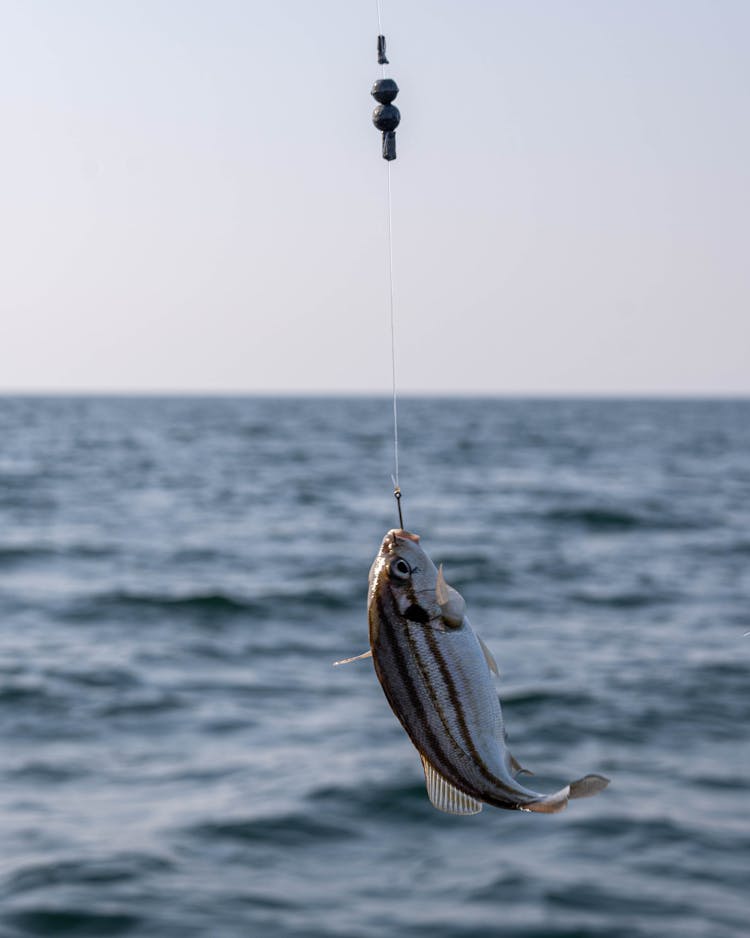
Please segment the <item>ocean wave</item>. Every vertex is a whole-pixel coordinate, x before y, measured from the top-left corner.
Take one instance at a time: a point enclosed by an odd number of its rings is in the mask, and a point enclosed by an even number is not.
[[[180,595],[142,593],[125,591],[113,591],[88,598],[89,603],[101,609],[106,607],[163,610],[193,610],[201,612],[245,613],[259,611],[260,604],[249,599],[244,599],[222,592],[211,591]]]
[[[619,609],[634,609],[657,605],[663,605],[679,601],[680,597],[666,592],[657,590],[639,591],[627,591],[606,593],[590,591],[578,591],[568,594],[569,600],[588,606],[598,606]]]
[[[187,827],[184,832],[192,838],[209,843],[221,841],[229,841],[247,844],[268,844],[274,847],[301,847],[332,841],[348,839],[354,834],[353,829],[347,825],[321,821],[308,814],[290,813],[268,817],[248,818],[239,818],[228,820],[207,821]]]
[[[7,684],[0,687],[0,707],[52,710],[66,706],[66,700],[64,696],[51,691],[41,684]]]
[[[581,506],[552,509],[543,513],[543,520],[554,524],[579,526],[595,532],[643,530],[686,530],[705,527],[709,520],[700,521],[694,518],[687,518],[674,515],[664,508],[638,511],[621,508],[608,508],[596,506]]]
[[[0,565],[12,565],[20,562],[54,555],[55,551],[46,546],[36,546],[32,545],[14,546],[11,545],[5,546],[0,545]]]
[[[738,792],[748,792],[748,777],[737,775],[726,775],[698,773],[699,774],[691,774],[688,779],[689,783],[697,789],[702,790]]]
[[[43,559],[70,560],[79,558],[88,559],[98,559],[115,556],[122,548],[120,544],[110,543],[97,543],[73,542],[69,543],[41,540],[37,543],[6,544],[0,546],[0,564],[12,564],[24,561]]]
[[[22,867],[8,876],[3,885],[3,890],[8,897],[31,891],[44,890],[58,886],[127,882],[157,873],[171,871],[175,865],[165,858],[150,854],[132,853],[96,859],[66,860],[53,861]]]
[[[578,691],[560,690],[527,689],[529,690],[518,690],[500,694],[502,705],[510,709],[528,707],[533,708],[539,706],[556,706],[563,705],[567,708],[574,708],[578,707],[587,708],[596,705],[597,701],[592,695]]]
[[[45,905],[20,911],[4,913],[6,922],[21,930],[22,934],[38,938],[49,935],[104,936],[113,936],[131,933],[137,933],[137,929],[144,923],[141,917],[129,912],[98,912],[80,907],[70,907],[52,908]]]
[[[567,834],[571,839],[584,838],[589,842],[591,838],[606,839],[617,849],[627,851],[634,857],[644,854],[658,844],[661,849],[673,847],[692,853],[697,856],[722,855],[732,851],[745,852],[750,846],[750,836],[742,827],[720,830],[693,824],[689,825],[667,816],[647,816],[606,814],[593,817],[576,814],[570,821]],[[654,810],[659,810],[660,803],[655,801]]]
[[[507,921],[500,924],[499,914],[493,910],[491,923],[487,924],[474,922],[466,924],[441,920],[427,921],[422,925],[410,926],[398,931],[400,938],[506,938],[576,938],[653,938],[642,930],[635,930],[629,927],[607,924],[605,932],[600,925],[569,924],[558,921],[546,921],[542,924],[522,924],[508,925]],[[533,908],[539,909],[539,899],[533,899]],[[534,916],[530,914],[526,918]]]
[[[96,715],[106,718],[131,717],[140,717],[180,710],[189,707],[190,703],[185,696],[172,692],[151,692],[147,696],[100,705],[96,707]]]
[[[133,669],[100,666],[83,669],[76,669],[58,668],[48,670],[44,673],[50,678],[61,679],[68,683],[87,688],[117,689],[122,690],[131,689],[143,686],[143,679]]]
[[[652,922],[660,917],[677,918],[686,913],[684,899],[659,895],[657,890],[650,894],[641,887],[635,902],[632,894],[605,887],[587,880],[581,882],[567,883],[561,888],[548,888],[544,894],[544,901],[553,907],[595,913],[605,914],[608,919],[613,915],[621,920],[632,917],[635,921],[647,918]]]
[[[473,901],[485,902],[483,901],[493,902],[502,901],[504,897],[516,900],[521,897],[533,895],[536,891],[536,885],[529,882],[527,877],[516,871],[511,870],[473,889],[469,894],[469,898]]]
[[[362,817],[398,820],[408,818],[411,823],[418,823],[420,819],[429,819],[433,817],[434,810],[428,800],[423,782],[416,773],[414,782],[387,781],[362,783],[358,782],[349,786],[338,785],[321,787],[312,791],[307,797],[310,802],[316,805],[325,805],[332,811],[345,811],[353,817]]]
[[[173,616],[226,618],[248,616],[259,618],[308,618],[322,612],[334,612],[352,608],[355,603],[361,603],[362,595],[354,590],[341,593],[312,589],[305,591],[300,589],[293,592],[268,591],[254,597],[237,595],[226,591],[209,591],[181,594],[151,593],[123,590],[116,590],[77,597],[67,604],[64,614],[67,619],[99,619],[105,616],[138,613],[142,615],[166,614]]]
[[[34,760],[4,771],[9,779],[27,783],[47,785],[57,785],[72,781],[76,781],[91,775],[93,770],[89,767],[78,764],[59,764]]]

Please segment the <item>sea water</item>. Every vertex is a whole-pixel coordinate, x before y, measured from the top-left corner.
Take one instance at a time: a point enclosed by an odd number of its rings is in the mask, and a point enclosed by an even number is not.
[[[405,399],[400,403],[404,521],[466,599],[469,615],[499,662],[499,688],[513,754],[537,774],[532,785],[550,791],[590,771],[612,777],[608,790],[553,817],[488,809],[474,818],[437,813],[426,798],[419,758],[389,709],[368,660],[333,669],[332,661],[367,650],[366,575],[385,531],[393,526],[391,406],[385,399],[0,397],[0,937],[39,935],[262,938],[422,936],[433,938],[745,938],[750,932],[750,624],[750,401]]]

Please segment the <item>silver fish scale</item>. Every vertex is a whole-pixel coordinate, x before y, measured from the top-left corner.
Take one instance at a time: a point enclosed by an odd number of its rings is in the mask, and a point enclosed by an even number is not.
[[[493,774],[502,775],[504,768],[499,743],[503,738],[503,724],[500,703],[481,647],[467,619],[458,630],[440,631],[411,624],[406,627],[409,643],[416,649],[423,685],[431,703],[433,695],[438,707],[438,715],[458,747],[473,760],[478,753]]]

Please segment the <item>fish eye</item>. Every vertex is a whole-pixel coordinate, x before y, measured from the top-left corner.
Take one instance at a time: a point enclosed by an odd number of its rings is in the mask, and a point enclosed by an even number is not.
[[[410,566],[407,561],[399,557],[390,562],[389,571],[390,575],[397,579],[404,580],[408,579],[412,571]]]

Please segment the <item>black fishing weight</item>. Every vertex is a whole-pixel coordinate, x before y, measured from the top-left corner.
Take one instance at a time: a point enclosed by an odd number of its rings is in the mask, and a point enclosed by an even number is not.
[[[375,126],[382,134],[382,156],[386,161],[396,160],[396,146],[395,131],[399,124],[401,116],[397,107],[392,103],[398,94],[399,90],[397,83],[391,78],[384,77],[375,81],[371,90],[371,94],[379,104],[373,111],[372,119]],[[378,35],[378,64],[383,65],[388,63],[385,52],[385,39],[384,35]]]

